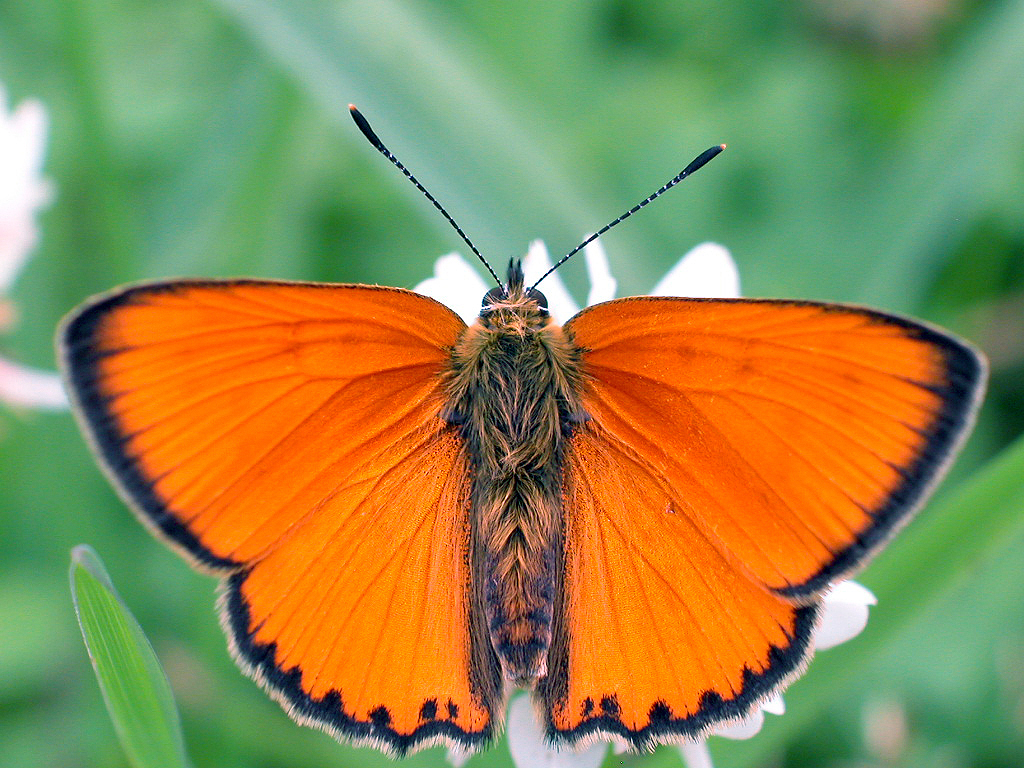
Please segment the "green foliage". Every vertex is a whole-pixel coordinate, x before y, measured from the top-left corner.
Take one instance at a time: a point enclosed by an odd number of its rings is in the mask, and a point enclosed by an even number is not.
[[[725,243],[739,261],[745,294],[864,301],[943,324],[977,342],[992,357],[991,393],[951,481],[862,577],[881,597],[865,635],[820,656],[787,696],[789,711],[748,743],[712,743],[722,765],[1019,766],[1024,754],[1024,593],[1020,434],[1024,429],[1024,191],[1024,91],[1018,82],[1024,39],[1024,0],[935,3],[951,9],[918,32],[873,39],[859,26],[824,22],[823,6],[901,7],[905,0],[884,3],[619,0],[483,3],[466,0],[184,0],[180,2],[42,0],[0,4],[0,78],[13,102],[38,96],[52,118],[46,170],[55,198],[41,219],[41,242],[10,295],[20,323],[0,340],[0,355],[51,368],[53,327],[82,298],[123,282],[176,275],[248,275],[413,285],[428,274],[435,258],[461,245],[439,217],[351,126],[344,107],[357,102],[387,143],[444,203],[494,263],[524,252],[529,239],[542,236],[557,255],[663,183],[701,149],[724,140],[730,147],[720,159],[605,238],[621,294],[644,293],[689,248],[705,239]],[[103,551],[125,594],[160,653],[176,695],[195,765],[387,766],[389,759],[297,726],[231,663],[213,608],[214,580],[194,573],[139,525],[110,490],[67,415],[0,412],[0,767],[127,765],[82,655],[62,576],[70,547],[87,540]],[[901,749],[888,754],[870,739],[863,722],[882,701],[908,717]],[[665,748],[652,756],[609,758],[607,764],[679,765],[678,753]],[[564,276],[580,298],[586,295],[582,263],[568,264]],[[469,766],[508,766],[501,743]],[[437,748],[410,758],[409,766],[442,765]]]
[[[75,609],[84,640],[108,709],[122,744],[134,768],[185,768],[187,764],[178,714],[168,681],[152,648],[134,617],[118,596],[100,559],[90,547],[81,544],[73,550],[70,580]]]

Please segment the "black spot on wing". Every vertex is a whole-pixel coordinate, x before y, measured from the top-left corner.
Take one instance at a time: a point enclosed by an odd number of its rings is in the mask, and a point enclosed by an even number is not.
[[[583,702],[582,711],[582,716],[586,718],[590,716],[594,712],[595,706],[593,699],[591,697],[587,697]]]
[[[663,701],[657,701],[651,708],[649,712],[649,720],[653,723],[663,723],[672,720],[672,711],[669,705]]]
[[[620,707],[616,695],[613,694],[602,697],[600,704],[601,710],[604,715],[615,718],[620,714]]]

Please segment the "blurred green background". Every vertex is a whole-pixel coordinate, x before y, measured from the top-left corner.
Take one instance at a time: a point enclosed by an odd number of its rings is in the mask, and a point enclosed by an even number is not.
[[[180,275],[255,276],[413,285],[430,273],[435,258],[462,245],[439,216],[360,136],[345,114],[348,102],[358,103],[382,137],[448,208],[496,265],[542,236],[556,256],[661,184],[707,145],[728,142],[722,158],[604,240],[622,295],[645,292],[689,247],[708,239],[727,245],[740,265],[745,294],[864,302],[938,322],[977,342],[992,358],[991,391],[965,453],[933,502],[861,578],[881,597],[865,634],[820,656],[786,696],[789,711],[748,743],[711,739],[718,766],[913,766],[1017,768],[1024,755],[1024,443],[1024,246],[1024,2],[965,0],[549,0],[543,3],[404,0],[182,0],[170,4],[133,0],[0,0],[0,77],[13,103],[38,96],[52,119],[46,170],[57,196],[41,218],[42,240],[11,294],[21,319],[0,350],[24,363],[53,368],[52,335],[60,317],[87,296],[127,281]],[[181,709],[188,748],[196,766],[373,766],[391,762],[374,751],[353,749],[293,723],[231,662],[213,609],[215,580],[195,574],[133,519],[98,472],[69,416],[2,411],[0,421],[0,766],[124,766],[76,625],[66,584],[69,550],[82,541],[95,547],[165,663]],[[609,756],[606,765],[680,765],[678,752],[664,747],[652,756]],[[579,299],[587,294],[582,262],[563,270]],[[468,765],[510,765],[501,743]],[[408,759],[408,765],[440,765],[443,752],[437,748]]]

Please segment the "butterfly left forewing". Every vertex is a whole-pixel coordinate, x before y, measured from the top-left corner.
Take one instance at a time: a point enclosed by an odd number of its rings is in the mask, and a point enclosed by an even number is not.
[[[574,431],[568,454],[565,493],[565,580],[551,674],[539,689],[553,737],[574,741],[593,733],[618,734],[637,748],[699,734],[716,723],[739,718],[798,671],[806,659],[820,595],[830,582],[854,571],[906,520],[944,469],[971,422],[984,382],[984,361],[967,344],[928,326],[861,308],[802,302],[639,298],[616,301],[589,308],[571,320],[564,329],[581,351],[587,421]]]
[[[440,416],[443,400],[441,375],[465,324],[443,305],[407,291],[367,287],[249,281],[197,282],[138,285],[93,301],[70,318],[63,330],[63,368],[83,426],[116,486],[141,519],[195,562],[226,577],[221,613],[238,662],[273,693],[297,720],[325,728],[336,735],[402,753],[439,740],[472,748],[490,736],[500,694],[487,644],[474,640],[468,600],[469,473],[461,439]]]

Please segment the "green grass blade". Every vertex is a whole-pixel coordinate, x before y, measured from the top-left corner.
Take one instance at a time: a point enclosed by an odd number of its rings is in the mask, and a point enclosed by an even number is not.
[[[151,646],[137,622],[119,597],[98,556],[89,546],[81,545],[73,549],[70,573],[71,589],[78,621],[109,712],[126,753],[134,768],[186,768],[187,762],[178,713],[168,681]]]
[[[932,503],[900,537],[898,544],[885,552],[866,572],[863,581],[871,586],[883,608],[875,609],[865,631],[849,644],[814,657],[807,676],[786,693],[787,713],[784,717],[770,719],[770,726],[749,742],[728,742],[716,738],[715,749],[724,764],[740,768],[764,764],[765,756],[780,748],[803,729],[809,726],[828,703],[856,684],[858,673],[882,649],[887,647],[923,611],[974,572],[974,566],[1019,537],[1024,529],[1024,437],[1019,438],[970,478]]]

